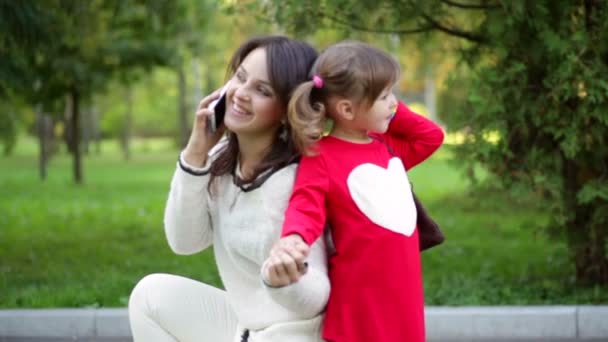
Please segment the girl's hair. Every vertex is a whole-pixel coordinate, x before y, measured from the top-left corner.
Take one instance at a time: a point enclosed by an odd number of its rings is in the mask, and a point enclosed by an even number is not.
[[[288,116],[292,129],[292,136],[299,151],[304,154],[311,153],[310,147],[322,137],[326,122],[328,101],[332,97],[342,97],[353,101],[359,110],[368,110],[384,89],[396,82],[400,72],[399,66],[395,59],[386,53],[362,42],[341,42],[328,47],[318,58],[310,71],[309,80],[296,88],[288,106]],[[321,87],[316,87],[311,79],[315,76],[320,77],[323,83]]]
[[[290,97],[295,87],[305,81],[308,77],[308,73],[317,56],[316,50],[307,43],[281,36],[263,36],[253,38],[242,44],[233,55],[228,67],[227,75],[231,77],[236,71],[245,58],[254,50],[258,48],[265,49],[267,56],[267,68],[269,72],[269,81],[280,103],[284,107],[286,112]],[[210,177],[208,189],[211,193],[211,187],[216,177],[231,173],[235,177],[235,181],[245,190],[244,183],[249,190],[260,186],[267,177],[257,177],[266,171],[271,170],[268,174],[298,160],[299,153],[291,137],[291,127],[287,121],[286,128],[288,132],[286,141],[280,140],[278,131],[274,142],[266,155],[256,169],[251,178],[243,181],[236,178],[235,172],[239,153],[239,147],[235,133],[227,132],[227,143],[219,151],[217,156],[211,164],[209,171]]]

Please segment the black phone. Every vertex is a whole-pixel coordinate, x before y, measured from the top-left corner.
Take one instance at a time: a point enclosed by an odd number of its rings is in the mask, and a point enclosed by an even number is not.
[[[219,99],[215,100],[209,105],[209,109],[213,110],[214,114],[209,117],[209,120],[207,126],[210,132],[216,132],[223,123],[225,115],[226,109],[226,92],[228,88],[230,82],[227,82],[221,90]]]

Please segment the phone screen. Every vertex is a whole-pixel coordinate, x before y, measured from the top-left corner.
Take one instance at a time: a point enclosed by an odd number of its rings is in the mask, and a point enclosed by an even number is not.
[[[210,131],[215,132],[223,124],[226,108],[226,92],[231,81],[225,84],[220,93],[220,98],[212,102],[208,107],[213,110],[214,114],[210,118],[208,123],[208,127]]]

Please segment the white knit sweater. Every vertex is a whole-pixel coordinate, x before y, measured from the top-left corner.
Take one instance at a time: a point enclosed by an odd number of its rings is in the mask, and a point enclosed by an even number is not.
[[[176,254],[191,254],[199,252],[213,245],[217,265],[230,302],[237,316],[240,327],[251,330],[249,342],[272,342],[276,341],[305,342],[322,341],[320,334],[321,323],[330,288],[327,272],[326,245],[320,238],[312,247],[308,261],[309,270],[297,283],[281,288],[270,288],[262,284],[260,271],[272,245],[279,239],[284,215],[292,189],[297,165],[293,164],[277,171],[258,188],[246,192],[234,184],[233,177],[228,175],[219,177],[215,194],[211,197],[206,189],[210,177],[206,174],[211,156],[205,168],[197,168],[187,165],[180,155],[180,160],[185,169],[178,165],[173,177],[164,216],[165,232],[170,246]]]

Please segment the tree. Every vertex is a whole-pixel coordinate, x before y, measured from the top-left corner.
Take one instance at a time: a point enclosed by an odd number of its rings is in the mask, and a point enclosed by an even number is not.
[[[0,32],[4,32],[0,36],[0,79],[0,139],[4,146],[4,155],[10,154],[16,142],[17,135],[18,119],[17,110],[24,105],[17,94],[29,92],[33,87],[31,68],[27,67],[33,62],[26,53],[27,49],[32,49],[41,42],[50,39],[48,32],[45,27],[48,23],[48,16],[40,10],[36,3],[26,1],[20,2],[12,2],[8,0],[0,0]]]
[[[566,237],[576,268],[577,280],[586,283],[608,283],[608,181],[608,112],[608,81],[604,75],[608,75],[608,6],[603,1],[515,1],[490,14],[484,26],[490,45],[469,51],[468,59],[473,61],[474,72],[469,84],[470,94],[452,120],[453,129],[467,128],[466,143],[459,148],[460,156],[473,157],[492,171],[508,186],[523,185],[544,194],[552,205],[554,217],[551,225]],[[497,132],[501,139],[494,143],[483,138],[492,132]]]
[[[461,43],[458,52],[469,69],[469,77],[452,84],[467,84],[468,93],[448,117],[450,128],[466,133],[465,143],[458,148],[457,158],[466,163],[479,162],[492,172],[508,189],[517,185],[534,189],[543,195],[551,205],[554,220],[551,224],[554,230],[562,232],[569,246],[576,269],[576,278],[583,283],[608,283],[608,115],[605,110],[608,105],[608,4],[600,0],[478,1],[450,0],[335,1],[319,0],[304,2],[292,0],[266,2],[265,7],[282,26],[297,34],[306,34],[328,27],[401,36],[432,33],[457,38]],[[487,138],[490,134],[498,135],[498,142]]]
[[[56,108],[60,107],[67,94],[70,105],[70,149],[73,155],[73,172],[75,183],[82,183],[81,149],[80,144],[81,102],[87,100],[96,92],[100,92],[111,78],[120,75],[127,83],[138,70],[149,68],[155,65],[166,64],[172,54],[163,44],[167,37],[163,24],[172,18],[172,2],[152,0],[108,1],[84,1],[55,0],[35,3],[4,1],[0,3],[3,19],[7,18],[8,33],[3,41],[2,57],[7,56],[12,61],[6,69],[9,75],[0,86],[1,93],[15,92],[34,105]],[[30,25],[37,30],[29,30]],[[13,18],[10,13],[18,14]]]

